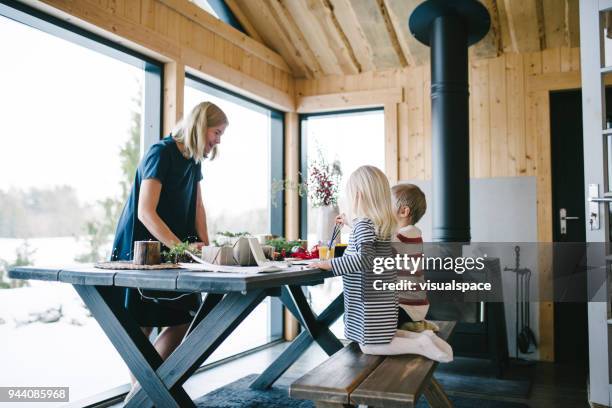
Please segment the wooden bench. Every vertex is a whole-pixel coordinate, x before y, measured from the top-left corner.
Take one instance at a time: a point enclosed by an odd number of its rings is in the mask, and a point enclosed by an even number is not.
[[[359,405],[389,408],[399,407],[406,408],[415,406],[422,393],[432,407],[452,407],[452,404],[433,375],[438,363],[421,356],[413,355],[387,356],[375,356],[362,354],[357,343],[351,343],[295,382],[290,387],[290,397],[297,399],[306,399],[314,401],[317,407],[351,407]],[[440,328],[439,337],[448,341],[454,329],[456,322],[436,322]]]

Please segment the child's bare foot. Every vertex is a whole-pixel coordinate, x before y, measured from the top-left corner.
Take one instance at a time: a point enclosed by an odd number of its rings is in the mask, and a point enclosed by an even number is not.
[[[421,320],[423,321],[407,322],[402,324],[398,329],[402,330],[420,333],[425,330],[431,330],[435,332],[439,332],[439,327],[435,323],[425,320]]]
[[[430,321],[424,320],[423,321],[425,329],[424,327],[425,330],[431,330],[435,332],[439,332],[439,330],[440,330],[438,325]]]

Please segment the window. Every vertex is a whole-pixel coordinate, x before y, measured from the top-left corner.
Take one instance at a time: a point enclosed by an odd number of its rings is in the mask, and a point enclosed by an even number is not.
[[[369,110],[349,113],[311,115],[302,117],[302,174],[307,176],[309,166],[316,160],[322,158],[328,163],[339,162],[342,172],[339,185],[338,203],[341,213],[345,207],[345,188],[348,178],[352,172],[362,165],[373,165],[384,171],[384,110]],[[309,198],[302,200],[303,209],[308,209],[302,217],[302,231],[303,238],[308,240],[309,245],[315,245],[320,238],[316,236],[317,218],[311,200]],[[343,243],[348,237],[348,231],[343,231]]]
[[[224,0],[189,0],[199,7],[220,20],[242,32],[246,34],[244,29]]]
[[[65,23],[18,4],[19,10],[0,4],[0,38],[12,40],[0,42],[0,54],[3,58],[0,70],[0,133],[2,144],[0,151],[0,254],[0,360],[3,368],[0,372],[0,386],[70,386],[70,400],[74,401],[129,382],[129,374],[126,366],[70,285],[38,281],[10,281],[5,271],[14,264],[69,264],[78,261],[94,261],[108,258],[118,216],[133,180],[134,172],[142,151],[160,136],[161,88],[161,67],[154,62]]]
[[[282,234],[283,212],[282,194],[278,192],[272,200],[271,183],[273,179],[282,180],[283,131],[282,114],[188,75],[186,81],[184,111],[186,116],[199,102],[210,101],[220,107],[228,116],[229,124],[221,140],[217,157],[214,161],[206,160],[202,163],[203,180],[201,184],[207,217],[210,240],[223,240],[218,234],[225,232],[247,232],[253,235],[268,234]],[[269,298],[259,306],[251,314],[206,362],[212,361],[265,344],[281,337],[282,315],[279,300]]]
[[[337,160],[340,165],[342,175],[339,182],[338,203],[340,212],[346,212],[345,191],[346,183],[351,173],[362,165],[373,165],[384,170],[384,140],[384,113],[382,109],[329,114],[305,115],[301,117],[301,138],[302,164],[301,172],[306,178],[312,162],[323,159],[330,164]],[[318,214],[309,197],[302,197],[301,202],[301,231],[302,239],[307,239],[310,248],[321,240],[329,240],[331,237],[317,237]],[[308,288],[311,305],[318,314],[343,290],[341,278],[327,279],[324,284]],[[331,328],[337,336],[343,336],[343,325],[341,319]],[[346,243],[350,232],[348,228],[342,230],[341,242]]]

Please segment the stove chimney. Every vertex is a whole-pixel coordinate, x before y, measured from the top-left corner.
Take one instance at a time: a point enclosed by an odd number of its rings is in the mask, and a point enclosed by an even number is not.
[[[476,0],[427,0],[415,9],[409,19],[409,29],[418,41],[431,47],[431,73],[432,167],[432,195],[433,231],[432,242],[470,242],[469,169],[469,102],[468,79],[468,47],[483,38],[490,29],[490,17],[486,7]]]

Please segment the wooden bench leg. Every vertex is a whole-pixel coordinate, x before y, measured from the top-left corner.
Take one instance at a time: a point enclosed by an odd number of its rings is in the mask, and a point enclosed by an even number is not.
[[[452,408],[453,404],[445,393],[442,387],[438,381],[432,376],[429,383],[423,392],[423,393],[431,408]]]

